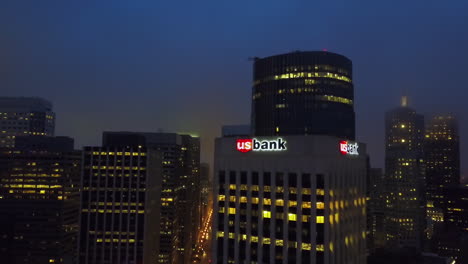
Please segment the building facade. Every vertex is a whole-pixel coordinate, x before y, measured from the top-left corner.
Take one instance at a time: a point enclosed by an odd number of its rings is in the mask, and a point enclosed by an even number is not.
[[[216,139],[215,147],[213,233],[212,257],[214,263],[366,263],[366,183],[368,160],[364,144],[351,141],[355,138],[354,91],[352,80],[352,63],[348,58],[331,52],[313,51],[309,52],[296,52],[263,58],[256,58],[254,62],[251,135],[245,133],[223,133],[223,137]]]
[[[55,122],[55,114],[52,110],[52,103],[42,98],[30,97],[0,97],[0,147],[14,148],[15,137],[28,135],[41,136],[54,136]]]
[[[22,148],[5,148],[0,151],[0,258],[2,263],[34,264],[39,263],[61,263],[72,264],[76,263],[77,257],[76,251],[78,235],[79,193],[81,153],[73,150],[73,140],[69,138],[51,138],[42,136],[37,138],[31,137],[21,143]]]
[[[450,257],[458,263],[468,263],[468,185],[453,185],[442,188],[441,194],[444,198],[445,203],[442,228],[435,232],[432,242],[432,250],[442,256]]]
[[[219,138],[216,141],[214,222],[213,227],[213,263],[366,263],[366,186],[367,160],[365,145],[356,143],[356,152],[345,154],[340,151],[340,140],[334,137],[322,136],[285,136],[280,138],[287,148],[280,151],[254,151],[242,152],[235,148],[239,141],[235,138]],[[254,140],[272,142],[279,140],[277,137],[259,137]]]
[[[385,120],[385,180],[385,222],[386,244],[387,248],[409,247],[421,249],[423,245],[425,225],[425,192],[423,148],[424,126],[424,120],[423,116],[418,114],[412,109],[407,106],[407,99],[403,96],[401,106],[386,113]]]
[[[196,239],[195,231],[200,206],[195,205],[200,199],[192,199],[198,191],[197,186],[199,171],[199,138],[171,133],[105,132],[103,136],[103,147],[85,147],[84,157],[81,232],[80,248],[82,263],[181,263],[190,258],[191,249]]]
[[[424,149],[426,165],[426,184],[427,200],[432,203],[435,208],[443,209],[449,207],[444,198],[443,189],[446,187],[460,184],[460,154],[458,126],[457,120],[452,115],[436,115],[430,119],[426,127],[424,142]]]
[[[329,135],[354,140],[355,134],[354,89],[352,78],[352,62],[344,56],[326,51],[314,51],[310,52],[295,52],[263,58],[256,58],[254,64],[252,102],[252,127],[255,135],[262,136],[287,135]]]

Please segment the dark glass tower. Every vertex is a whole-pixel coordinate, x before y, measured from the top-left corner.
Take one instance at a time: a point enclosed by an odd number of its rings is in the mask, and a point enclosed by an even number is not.
[[[23,264],[46,263],[63,264],[76,263],[76,247],[78,231],[79,195],[81,152],[73,149],[73,139],[66,137],[27,136],[22,138],[16,138],[17,147],[0,149],[0,263],[14,263]]]
[[[447,115],[437,115],[430,120],[426,130],[425,141],[426,174],[427,196],[428,201],[433,202],[434,207],[444,208],[444,196],[442,193],[442,188],[447,186],[459,184],[460,180],[460,155],[459,144],[458,125],[456,120],[453,116]]]
[[[252,110],[252,126],[254,134],[258,136],[287,135],[326,135],[349,139],[355,139],[354,89],[352,79],[352,62],[344,56],[326,51],[313,51],[311,52],[295,52],[263,58],[256,58],[254,64]]]
[[[412,109],[407,106],[407,98],[403,97],[401,106],[386,113],[385,120],[385,135],[386,139],[385,160],[385,179],[384,177],[386,210],[385,219],[385,231],[387,247],[391,248],[406,247],[421,249],[425,225],[425,202],[424,179],[423,143],[424,127],[424,117],[418,114]]]

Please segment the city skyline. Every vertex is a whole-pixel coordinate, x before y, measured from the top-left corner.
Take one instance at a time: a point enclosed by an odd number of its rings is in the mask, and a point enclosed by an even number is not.
[[[468,68],[468,1],[454,0],[448,3],[432,0],[380,2],[331,1],[322,3],[294,1],[243,2],[79,1],[6,1],[0,5],[0,194],[0,261],[22,264],[83,264],[210,263],[425,264],[468,263],[468,118],[466,72]]]
[[[327,50],[348,56],[354,63],[354,79],[356,91],[356,138],[368,144],[373,167],[383,167],[384,132],[383,113],[395,105],[403,93],[408,93],[411,107],[424,114],[452,112],[462,117],[468,116],[464,100],[466,93],[463,70],[468,67],[468,54],[464,48],[468,43],[468,23],[465,18],[468,3],[456,0],[449,5],[432,1],[423,3],[402,1],[363,5],[352,3],[304,3],[287,5],[274,1],[265,6],[258,3],[223,5],[208,2],[187,4],[189,8],[179,9],[172,3],[50,3],[35,3],[27,6],[12,0],[4,4],[0,14],[0,32],[4,37],[0,50],[0,82],[3,96],[41,96],[53,102],[57,117],[57,134],[74,137],[78,147],[99,144],[101,131],[157,131],[162,127],[171,132],[197,132],[202,138],[202,148],[211,152],[213,148],[213,138],[220,133],[221,125],[248,123],[252,82],[252,63],[247,57],[262,57],[299,50]],[[461,140],[462,172],[466,179],[466,152],[468,141]],[[213,156],[204,151],[201,160],[212,162]],[[467,120],[460,118],[460,132],[466,131]],[[130,106],[121,109],[122,104]]]

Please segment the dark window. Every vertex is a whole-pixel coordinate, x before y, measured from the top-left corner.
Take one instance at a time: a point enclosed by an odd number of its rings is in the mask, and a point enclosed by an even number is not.
[[[293,187],[297,187],[297,177],[296,173],[290,173],[289,172],[288,177],[289,186]]]
[[[258,172],[252,172],[252,184],[255,185],[259,185],[259,177]]]
[[[324,179],[324,175],[322,174],[318,174],[316,175],[317,179],[317,188],[322,189],[325,187]]]
[[[302,174],[302,187],[305,188],[311,188],[311,183],[310,174]]]
[[[219,174],[219,184],[222,185],[220,184],[225,184],[225,171],[220,171]]]
[[[236,184],[236,171],[230,171],[229,174],[229,183],[232,184]]]
[[[247,184],[247,172],[243,171],[240,173],[241,177],[241,184]]]
[[[271,176],[270,172],[264,172],[263,177],[263,182],[264,180],[263,184],[269,186],[271,186]]]

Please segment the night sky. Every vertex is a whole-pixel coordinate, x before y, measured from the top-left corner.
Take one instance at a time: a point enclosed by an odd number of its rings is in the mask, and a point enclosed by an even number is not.
[[[102,130],[188,132],[201,135],[203,148],[202,161],[212,160],[213,137],[220,135],[220,125],[248,123],[250,115],[252,72],[252,64],[248,57],[262,57],[299,50],[327,50],[345,55],[353,61],[358,139],[368,144],[373,167],[382,167],[384,155],[384,112],[398,105],[400,96],[404,93],[410,95],[410,103],[419,113],[428,114],[451,112],[459,116],[461,132],[462,169],[467,178],[468,124],[468,1],[290,1],[87,1],[38,1],[2,0],[0,4],[0,96],[40,96],[52,101],[57,115],[56,134],[74,137],[78,145],[100,145]]]

